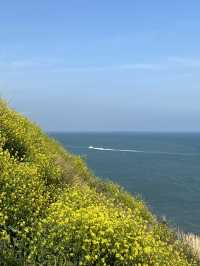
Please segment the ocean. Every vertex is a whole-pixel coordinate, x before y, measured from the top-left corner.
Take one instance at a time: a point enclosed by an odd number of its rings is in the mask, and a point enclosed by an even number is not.
[[[108,179],[118,183],[128,191],[134,195],[139,195],[153,212],[160,217],[166,217],[167,221],[173,226],[178,227],[186,232],[200,233],[200,133],[51,133],[50,135],[62,143],[67,150],[75,154],[81,155],[86,161],[90,169],[98,176],[104,179]]]

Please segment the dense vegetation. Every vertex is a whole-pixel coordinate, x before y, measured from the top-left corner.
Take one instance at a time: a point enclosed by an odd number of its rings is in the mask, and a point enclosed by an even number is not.
[[[104,182],[93,176],[81,159],[68,153],[57,143],[46,135],[34,124],[24,117],[8,107],[6,103],[0,100],[0,265],[139,265],[162,265],[176,266],[198,265],[188,248],[179,241],[174,233],[152,215],[141,200],[133,197],[115,184],[108,182]]]

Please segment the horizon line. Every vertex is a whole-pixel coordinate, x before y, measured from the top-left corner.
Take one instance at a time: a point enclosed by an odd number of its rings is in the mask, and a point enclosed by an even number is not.
[[[200,130],[196,131],[177,130],[176,131],[172,130],[167,131],[151,130],[67,130],[69,131],[65,130],[45,130],[46,133],[80,133],[180,133],[184,134],[191,133],[200,134]]]

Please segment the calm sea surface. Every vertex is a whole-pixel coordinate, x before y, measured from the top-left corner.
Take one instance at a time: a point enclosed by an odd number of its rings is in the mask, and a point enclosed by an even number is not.
[[[166,133],[55,133],[50,135],[57,139],[71,152],[85,157],[88,165],[96,175],[106,179],[110,179],[120,184],[133,194],[140,194],[153,212],[160,216],[165,216],[172,225],[178,225],[182,230],[198,233],[200,233],[200,134]]]

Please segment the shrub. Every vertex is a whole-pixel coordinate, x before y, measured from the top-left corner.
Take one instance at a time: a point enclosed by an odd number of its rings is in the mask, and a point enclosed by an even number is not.
[[[166,244],[164,241],[156,238],[154,230],[150,229],[147,222],[139,215],[140,211],[139,206],[133,210],[129,208],[116,207],[114,201],[86,186],[79,187],[75,186],[66,189],[62,196],[49,208],[47,217],[41,221],[36,235],[32,244],[32,259],[37,258],[38,262],[44,262],[48,263],[48,258],[52,261],[52,256],[56,257],[59,264],[65,260],[69,261],[75,265],[174,265],[189,265],[183,255],[171,245]]]

